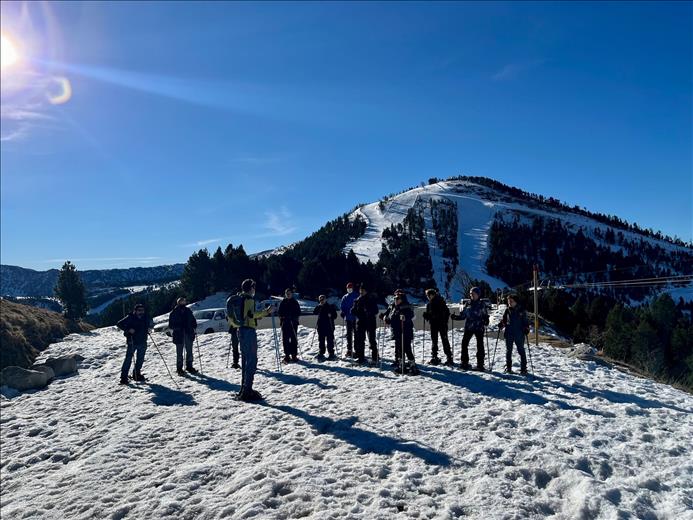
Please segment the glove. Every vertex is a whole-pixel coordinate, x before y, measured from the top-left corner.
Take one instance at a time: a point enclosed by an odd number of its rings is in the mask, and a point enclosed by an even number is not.
[[[385,318],[385,320],[384,320],[386,324],[390,324],[391,322],[390,318]]]
[[[451,314],[450,316],[451,320],[459,320],[460,318],[460,316],[455,314]]]
[[[385,315],[384,313],[380,313],[379,316],[380,319],[383,320]]]
[[[503,330],[505,327],[505,323],[501,321],[498,326],[499,328],[499,330]]]
[[[527,335],[528,335],[530,331],[529,327],[526,327],[524,330],[524,334]]]
[[[430,316],[431,317],[429,312],[424,312],[423,315],[424,320],[430,320]]]
[[[491,319],[487,316],[484,321],[485,325],[489,325],[490,320]]]
[[[344,312],[340,312],[340,315],[343,320],[346,316]]]

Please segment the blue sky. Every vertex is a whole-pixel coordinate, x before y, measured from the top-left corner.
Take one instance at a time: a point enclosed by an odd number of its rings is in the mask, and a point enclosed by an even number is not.
[[[434,176],[480,175],[627,219],[687,240],[693,239],[693,102],[693,8],[691,3],[370,3],[71,3],[29,4],[2,2],[2,30],[15,44],[22,59],[2,72],[1,262],[46,270],[70,258],[82,269],[162,264],[183,261],[197,248],[242,243],[250,253],[294,241],[361,202],[370,202]]]

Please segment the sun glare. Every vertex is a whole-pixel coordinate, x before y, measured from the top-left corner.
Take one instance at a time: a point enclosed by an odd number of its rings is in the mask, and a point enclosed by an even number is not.
[[[16,63],[19,59],[19,55],[15,46],[11,39],[4,34],[0,35],[1,40],[0,55],[0,69],[4,70],[9,67]]]

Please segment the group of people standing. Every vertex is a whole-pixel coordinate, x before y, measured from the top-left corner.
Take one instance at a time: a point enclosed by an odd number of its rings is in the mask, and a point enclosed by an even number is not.
[[[356,293],[354,283],[347,283],[345,295],[340,300],[339,313],[345,326],[346,356],[359,364],[369,364],[365,354],[367,340],[370,348],[370,365],[380,364],[377,336],[378,318],[390,327],[395,343],[395,356],[393,367],[407,373],[418,374],[412,347],[414,336],[414,309],[403,290],[395,290],[394,299],[384,312],[380,311],[375,297],[363,283]],[[470,290],[470,299],[458,315],[453,313],[436,289],[427,289],[426,294],[428,301],[423,317],[425,326],[430,323],[431,357],[428,364],[435,365],[455,366],[448,334],[448,321],[464,320],[460,369],[485,371],[484,339],[489,320],[486,304],[480,297],[480,290],[475,287]],[[232,368],[241,368],[241,388],[237,397],[244,401],[260,401],[263,397],[252,388],[257,365],[257,321],[274,313],[271,305],[257,311],[255,299],[255,281],[248,279],[241,284],[241,292],[227,299],[227,311],[233,356]],[[135,352],[137,356],[133,377],[137,382],[146,380],[141,373],[149,330],[153,325],[145,315],[143,306],[139,303],[132,312],[117,324],[125,333],[129,343],[121,372],[121,384],[128,384],[128,374]],[[193,364],[193,345],[197,323],[184,298],[179,298],[169,317],[169,324],[176,349],[178,375],[198,373]],[[530,330],[527,316],[514,297],[510,294],[507,308],[498,327],[503,330],[506,343],[506,372],[512,373],[512,350],[516,346],[521,359],[521,374],[527,374],[527,360],[524,348],[525,337]],[[301,309],[291,289],[287,289],[275,313],[279,316],[284,355],[283,363],[298,362],[298,328]],[[337,306],[329,303],[324,295],[320,295],[312,314],[317,315],[316,331],[319,345],[318,361],[335,361],[335,324],[338,314]],[[470,366],[468,347],[473,336],[477,342],[476,366]],[[439,338],[442,344],[445,361],[440,360],[438,345]]]

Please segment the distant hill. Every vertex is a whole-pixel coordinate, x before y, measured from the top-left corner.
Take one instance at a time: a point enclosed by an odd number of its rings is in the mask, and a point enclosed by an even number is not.
[[[179,279],[183,271],[184,263],[152,267],[138,267],[118,269],[94,270],[80,271],[80,275],[90,296],[104,292],[110,289],[126,287],[137,285],[153,285],[173,281]],[[55,269],[40,271],[9,265],[0,265],[0,295],[16,297],[22,296],[31,297],[44,297],[53,296],[53,289],[57,280],[59,271]]]
[[[93,329],[90,325],[84,323],[74,324],[65,319],[62,314],[47,310],[11,302],[0,298],[0,369],[10,366],[30,367],[38,355],[51,344],[72,333],[83,332]]]

